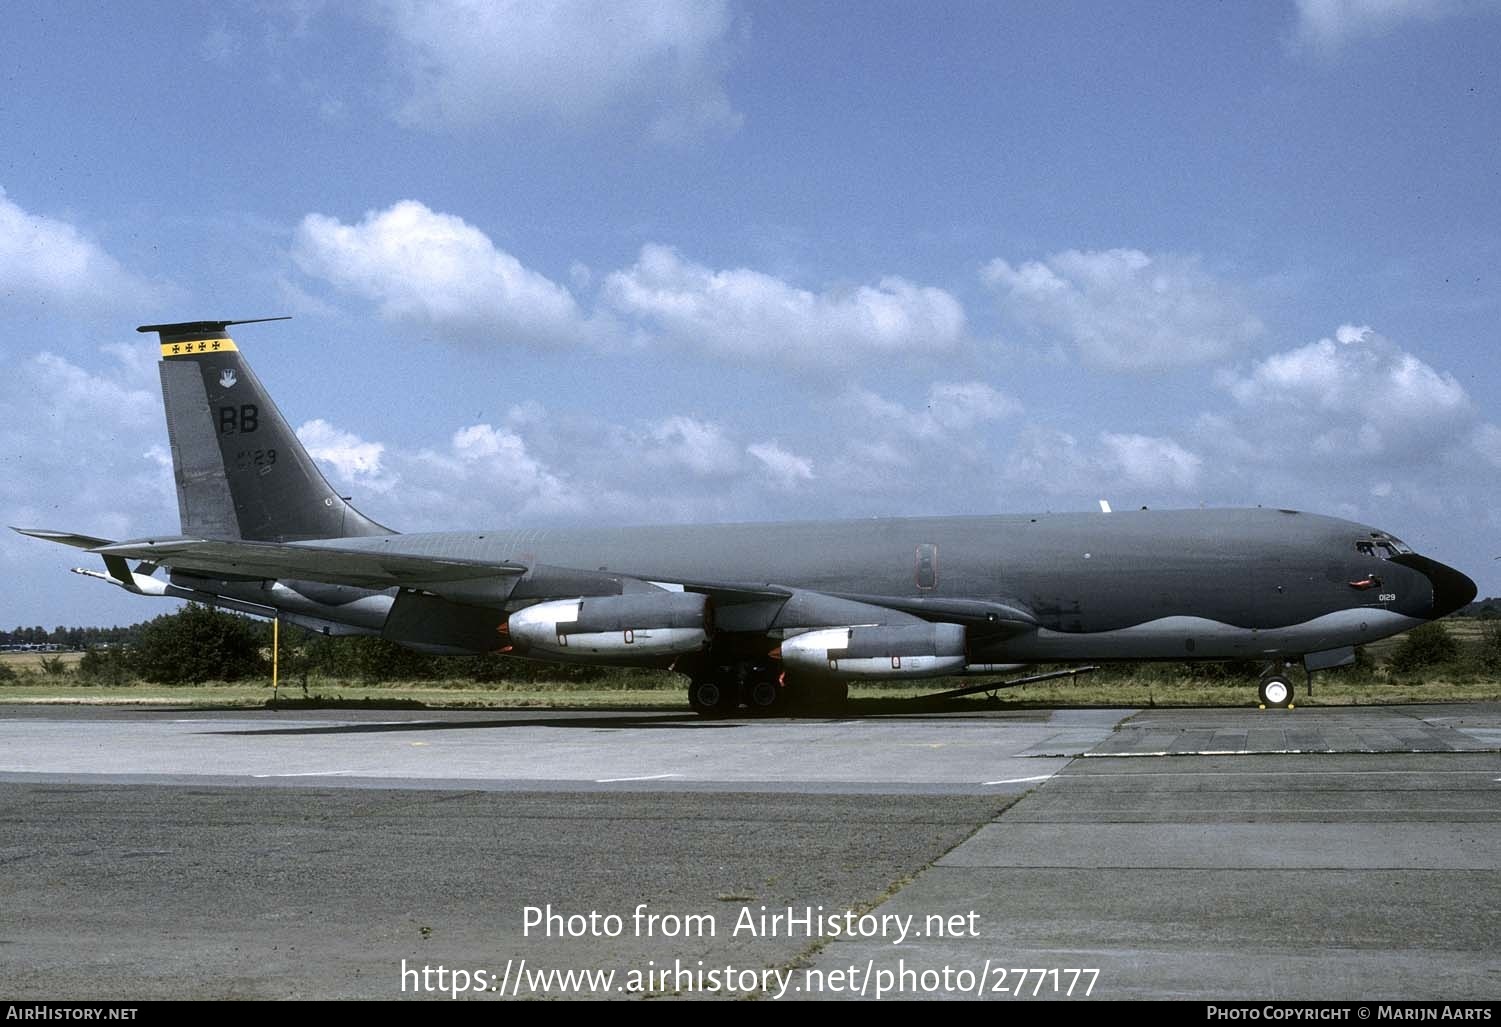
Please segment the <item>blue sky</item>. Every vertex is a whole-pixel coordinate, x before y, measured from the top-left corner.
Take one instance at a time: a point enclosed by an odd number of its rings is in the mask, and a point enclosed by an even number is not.
[[[0,467],[0,521],[128,538],[177,528],[151,343],[132,331],[139,322],[294,314],[292,322],[238,329],[237,339],[329,475],[375,518],[405,530],[601,521],[619,523],[1094,509],[1266,504],[1314,510],[1379,524],[1501,594],[1501,378],[1495,372],[1501,292],[1501,6],[1476,0],[1301,0],[1246,4],[798,3],[326,3],[10,4],[0,38]],[[0,540],[0,625],[129,622],[158,608],[65,572],[75,555],[10,533]]]

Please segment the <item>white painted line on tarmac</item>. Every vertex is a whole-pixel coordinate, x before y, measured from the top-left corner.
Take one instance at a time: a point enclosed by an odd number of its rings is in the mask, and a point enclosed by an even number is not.
[[[985,786],[1018,783],[1025,783],[1048,780],[1055,775],[1051,774],[1047,774],[1036,776],[983,782]]]
[[[1070,773],[1069,780],[1085,778],[1101,779],[1112,778],[1178,777],[1182,776],[1193,777],[1213,776],[1220,777],[1273,777],[1294,776],[1302,778],[1332,776],[1357,776],[1362,777],[1393,776],[1481,776],[1489,771],[1403,770],[1382,771],[1368,770],[1343,771],[1311,770],[1284,771],[1153,771],[1143,773],[1076,771]]]
[[[1145,752],[1133,751],[1091,751],[1080,753],[1024,753],[1025,758],[1131,759],[1181,757],[1280,755],[1439,755],[1477,753],[1495,753],[1497,749],[1413,749],[1381,748],[1329,749],[1252,749],[1220,750],[1170,750]]]
[[[608,783],[641,781],[657,780],[673,778],[680,778],[685,775],[674,773],[666,773],[662,774],[633,777],[624,777],[605,779],[597,779],[595,783]]]
[[[342,776],[353,774],[357,772],[350,770],[339,770],[335,771],[323,771],[288,773],[272,774],[252,774],[252,778],[284,778],[307,777]]]

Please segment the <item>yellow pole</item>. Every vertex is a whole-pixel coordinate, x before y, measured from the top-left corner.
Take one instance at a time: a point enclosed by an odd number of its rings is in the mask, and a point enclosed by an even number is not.
[[[273,704],[276,700],[279,684],[279,612],[273,620]]]

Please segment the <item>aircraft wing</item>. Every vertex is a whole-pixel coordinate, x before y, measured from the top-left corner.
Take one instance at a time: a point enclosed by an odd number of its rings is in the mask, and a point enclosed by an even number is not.
[[[131,540],[94,547],[90,551],[107,558],[112,556],[169,564],[176,570],[214,578],[307,580],[379,590],[392,587],[425,588],[435,583],[461,582],[527,573],[524,565],[457,558],[385,552],[369,547],[356,548],[325,544],[284,543],[180,537]]]
[[[283,543],[179,536],[146,538],[119,542],[63,532],[37,529],[17,529],[31,536],[83,548],[103,558],[115,579],[130,583],[125,560],[142,560],[148,565],[169,564],[175,571],[211,579],[253,581],[278,579],[344,585],[379,591],[394,588],[430,593],[456,603],[491,607],[511,593],[509,584],[497,588],[497,579],[515,581],[536,569],[526,564],[390,551],[379,545],[339,545],[337,540]],[[822,593],[800,588],[729,581],[683,581],[662,586],[645,578],[554,568],[561,576],[536,598],[564,598],[587,591],[585,579],[606,578],[619,589],[621,581],[706,594],[714,603],[720,624],[731,630],[762,631],[784,626],[809,627],[846,624],[950,623],[989,636],[1021,634],[1038,628],[1037,618],[1021,601]]]

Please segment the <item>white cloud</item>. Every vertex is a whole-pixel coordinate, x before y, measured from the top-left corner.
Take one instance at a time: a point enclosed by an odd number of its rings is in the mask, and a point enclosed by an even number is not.
[[[657,138],[678,139],[709,131],[734,131],[741,122],[722,86],[734,17],[726,0],[499,0],[387,0],[376,12],[391,33],[395,60],[406,80],[408,94],[397,115],[406,124],[472,131],[495,119],[508,122],[547,120],[569,127],[601,124],[611,117],[644,126]]]
[[[1482,420],[1472,399],[1456,379],[1368,328],[1344,324],[1328,338],[1276,353],[1255,364],[1216,376],[1226,400],[1197,419],[1193,449],[1205,459],[1201,473],[1209,495],[1230,502],[1293,506],[1405,529],[1393,514],[1430,523],[1485,519],[1501,489],[1501,428]]]
[[[618,311],[640,319],[677,344],[732,358],[747,358],[797,365],[847,365],[874,356],[897,356],[954,349],[964,337],[965,318],[961,303],[942,289],[919,286],[897,277],[881,278],[877,284],[816,293],[793,286],[774,276],[748,269],[715,270],[684,260],[674,249],[659,245],[646,245],[633,267],[611,273],[604,283],[604,299]]]
[[[1362,37],[1376,36],[1390,31],[1405,22],[1420,20],[1434,20],[1462,11],[1465,5],[1457,0],[1297,0],[1296,41],[1326,51],[1336,50],[1347,42]]]
[[[1452,375],[1440,372],[1368,328],[1344,325],[1331,337],[1271,356],[1244,372],[1223,373],[1218,379],[1242,411],[1234,429],[1264,440],[1281,440],[1272,450],[1291,449],[1300,456],[1334,460],[1412,455],[1448,448],[1454,436],[1474,417],[1468,395]]]
[[[113,360],[97,371],[47,352],[14,362],[0,380],[0,470],[7,484],[0,491],[0,525],[55,528],[119,539],[176,529],[178,520],[174,486],[163,440],[164,425],[154,364],[145,369],[122,348],[109,347]],[[61,592],[70,586],[57,577],[81,562],[76,554],[0,529],[0,557],[12,597]]]
[[[1077,439],[1067,432],[1034,424],[1019,433],[1004,461],[1004,475],[1007,481],[1019,488],[1012,493],[1018,509],[1027,509],[1025,498],[1034,491],[1053,496],[1070,494],[1087,495],[1109,486],[1100,480],[1091,468],[1091,461],[1083,452]]]
[[[434,212],[418,201],[406,200],[381,211],[370,211],[359,224],[347,225],[320,214],[310,214],[300,223],[293,254],[302,270],[378,303],[382,314],[448,337],[474,341],[564,347],[590,335],[591,330],[570,292],[498,248],[483,232],[454,215]]]
[[[1100,438],[1104,449],[1103,463],[1107,467],[1116,470],[1120,480],[1129,485],[1148,490],[1186,492],[1197,486],[1202,461],[1200,457],[1190,452],[1172,439],[1134,434],[1103,433]]]
[[[645,439],[630,446],[645,454],[647,461],[657,466],[680,466],[699,476],[720,476],[734,473],[740,465],[739,451],[726,436],[720,426],[683,415],[674,415],[652,426]]]
[[[1232,289],[1203,270],[1195,258],[1172,255],[1151,256],[1138,250],[1118,249],[1103,251],[1068,250],[1037,261],[1014,266],[1000,258],[984,266],[980,276],[999,296],[1003,313],[1036,330],[1049,333],[1071,345],[1086,364],[1110,370],[1138,371],[1201,363],[1225,357],[1261,333],[1263,325],[1247,311]]]
[[[1020,402],[982,382],[965,382],[961,383],[936,383],[930,387],[927,413],[941,426],[950,430],[965,430],[981,423],[1012,416],[1022,409]]]
[[[464,490],[476,485],[492,499],[495,511],[516,512],[524,516],[579,512],[586,507],[586,497],[570,487],[565,478],[546,466],[530,453],[524,439],[514,432],[482,423],[459,428],[451,438],[451,454],[438,455],[425,450],[416,458],[441,477],[457,471],[456,481],[441,481],[440,486],[451,493]],[[436,483],[429,481],[429,490]]]
[[[774,441],[749,444],[746,451],[761,464],[764,475],[777,488],[789,491],[815,479],[811,461],[786,450]]]
[[[370,442],[321,420],[307,423],[298,434],[314,457],[356,488],[355,504],[372,517],[403,530],[468,529],[499,525],[558,525],[695,521],[746,518],[748,511],[768,512],[773,498],[814,480],[811,460],[770,441],[744,445],[721,425],[682,413],[632,425],[613,424],[528,403],[511,409],[503,424],[479,423],[458,427],[443,447],[412,449]]]
[[[1030,426],[1018,436],[1005,463],[1005,478],[1016,486],[1034,489],[1048,495],[1084,499],[1107,498],[1121,504],[1160,497],[1174,499],[1193,498],[1201,483],[1203,459],[1170,437],[1101,432],[1094,444],[1083,443],[1069,433],[1041,426]]]
[[[1019,401],[983,382],[934,383],[928,388],[926,405],[914,411],[863,388],[852,388],[845,395],[846,404],[867,415],[880,431],[897,433],[920,439],[939,439],[1017,414],[1022,408]]]
[[[365,441],[355,434],[341,430],[321,418],[306,422],[296,429],[297,436],[314,461],[330,465],[341,480],[382,492],[387,491],[395,484],[395,480],[385,475],[382,465],[382,457],[385,448],[382,443]]]
[[[123,268],[117,260],[67,222],[26,212],[0,189],[0,300],[90,302],[151,294],[152,287]]]

